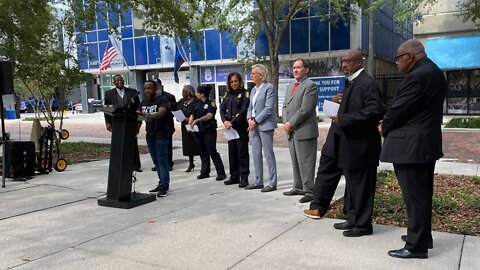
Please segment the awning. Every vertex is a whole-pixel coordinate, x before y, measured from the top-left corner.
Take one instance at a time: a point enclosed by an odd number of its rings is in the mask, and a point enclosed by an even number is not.
[[[480,68],[480,36],[465,36],[461,37],[439,38],[426,39],[426,48],[427,56],[442,69],[461,69]]]

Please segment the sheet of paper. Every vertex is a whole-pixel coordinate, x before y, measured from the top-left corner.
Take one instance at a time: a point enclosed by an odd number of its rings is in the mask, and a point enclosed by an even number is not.
[[[239,134],[238,133],[235,129],[231,128],[227,129],[226,128],[223,130],[225,138],[228,141],[235,139],[237,139],[239,138]]]
[[[340,104],[328,100],[324,100],[323,109],[324,113],[328,116],[330,117],[334,116],[338,116],[337,115],[339,108]]]
[[[186,130],[192,132],[199,132],[199,129],[197,125],[192,126],[187,124],[188,125],[185,125]]]
[[[180,122],[184,122],[182,121],[186,119],[186,118],[182,111],[180,110],[176,110],[178,111],[172,111],[172,113],[179,123]]]

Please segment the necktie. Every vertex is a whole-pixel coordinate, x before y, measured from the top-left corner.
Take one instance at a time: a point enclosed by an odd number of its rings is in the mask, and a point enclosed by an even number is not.
[[[294,86],[292,90],[292,96],[294,94],[299,84],[297,81],[294,85]]]

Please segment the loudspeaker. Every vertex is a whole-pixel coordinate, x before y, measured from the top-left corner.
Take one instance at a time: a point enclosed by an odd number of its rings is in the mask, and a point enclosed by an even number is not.
[[[13,73],[13,66],[12,62],[8,61],[0,61],[0,94],[3,95],[10,94],[14,94]]]
[[[35,146],[34,142],[28,141],[5,141],[5,171],[6,169],[5,177],[15,178],[20,177],[27,177],[35,175]]]

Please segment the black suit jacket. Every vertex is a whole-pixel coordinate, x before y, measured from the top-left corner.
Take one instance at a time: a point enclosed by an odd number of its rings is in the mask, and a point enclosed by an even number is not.
[[[379,157],[381,149],[381,142],[380,135],[377,128],[378,122],[383,115],[382,94],[376,81],[363,70],[350,84],[347,84],[338,113],[339,122],[337,130],[338,134],[335,134],[335,145],[338,145],[338,167],[346,169],[356,169],[377,166],[379,162]]]
[[[120,104],[118,101],[119,96],[117,92],[116,88],[111,89],[105,92],[104,104],[107,105],[112,105],[115,107],[126,106],[133,111],[137,110],[140,104],[140,100],[139,99],[137,90],[125,87],[123,100],[123,104]],[[111,124],[113,120],[112,116],[105,114],[105,122]]]
[[[394,98],[392,106],[385,115],[382,124],[382,134],[385,138],[380,159],[386,162],[402,164],[408,164],[431,163],[443,156],[442,149],[442,142],[441,125],[443,114],[443,104],[447,90],[447,86],[445,78],[438,66],[429,59],[425,58],[418,62],[406,76],[400,85]]]

